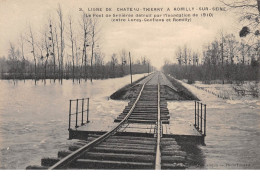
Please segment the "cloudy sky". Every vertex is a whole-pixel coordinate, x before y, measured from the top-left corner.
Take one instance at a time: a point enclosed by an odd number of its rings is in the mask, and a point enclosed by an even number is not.
[[[240,28],[236,22],[235,18],[229,13],[215,12],[213,18],[203,18],[193,19],[191,23],[184,22],[174,23],[160,23],[152,22],[148,23],[128,22],[112,22],[108,19],[102,18],[99,26],[101,30],[99,42],[100,47],[105,54],[107,61],[113,53],[118,53],[122,48],[131,51],[134,59],[145,56],[151,60],[154,66],[159,67],[164,63],[164,59],[176,60],[174,52],[178,46],[187,45],[195,50],[200,51],[202,45],[214,39],[220,29],[229,32],[237,32]],[[28,25],[31,24],[34,31],[39,32],[44,24],[46,24],[49,16],[56,14],[56,8],[60,2],[66,18],[69,13],[76,17],[80,16],[79,7],[86,11],[89,8],[106,8],[110,7],[114,9],[124,7],[149,8],[158,8],[191,7],[210,7],[208,8],[224,6],[217,0],[132,0],[43,0],[0,0],[0,56],[7,55],[10,41],[16,44],[20,34],[28,32]]]

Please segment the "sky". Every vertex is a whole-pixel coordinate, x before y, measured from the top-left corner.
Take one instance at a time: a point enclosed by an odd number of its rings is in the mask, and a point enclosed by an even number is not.
[[[191,23],[185,22],[172,23],[144,22],[140,23],[136,22],[111,22],[111,20],[106,18],[101,18],[99,25],[100,31],[98,44],[100,48],[105,54],[105,60],[110,60],[112,53],[117,53],[124,49],[131,52],[133,59],[139,59],[142,55],[150,59],[153,66],[160,68],[163,64],[165,59],[176,62],[175,52],[178,46],[186,45],[196,51],[200,51],[203,45],[213,40],[220,30],[237,33],[240,28],[237,23],[236,19],[232,13],[224,12],[214,12],[214,18],[204,18],[192,19]],[[25,34],[28,30],[29,23],[31,25],[34,32],[39,34],[43,27],[42,26],[47,23],[49,16],[55,16],[58,4],[60,3],[66,17],[70,14],[76,18],[80,15],[79,7],[88,12],[88,8],[114,8],[112,9],[129,7],[142,8],[158,8],[191,7],[219,7],[224,6],[217,0],[131,0],[43,0],[0,0],[0,56],[7,56],[10,42],[17,44],[20,34]],[[153,14],[156,12],[150,12]]]

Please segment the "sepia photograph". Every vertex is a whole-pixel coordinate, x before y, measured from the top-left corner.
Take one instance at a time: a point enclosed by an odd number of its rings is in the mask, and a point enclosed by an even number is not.
[[[232,170],[253,170],[258,172],[260,168],[260,41],[260,0],[43,0],[0,0],[0,172],[20,170],[25,174],[33,170],[73,170],[72,175],[77,170],[170,170],[169,174],[177,170],[194,170]]]

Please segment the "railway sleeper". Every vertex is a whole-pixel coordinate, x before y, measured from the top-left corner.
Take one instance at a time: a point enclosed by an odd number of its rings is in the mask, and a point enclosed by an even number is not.
[[[126,143],[135,144],[144,144],[155,145],[156,143],[155,139],[154,141],[137,140],[133,140],[123,139],[117,139],[109,138],[105,140],[105,142],[109,142],[114,143],[112,142],[117,143],[123,143],[128,144]]]
[[[152,116],[148,114],[146,115],[132,115],[127,119],[137,119],[152,120],[157,120],[156,116]],[[163,116],[165,117],[161,117],[161,120],[167,120],[171,117],[167,116]],[[124,115],[120,115],[119,114],[118,119],[124,119],[125,116]]]
[[[158,106],[158,102],[157,101],[155,102],[151,102],[139,103],[141,102],[137,103],[135,108],[152,108],[156,109]],[[167,108],[167,104],[160,104],[161,109],[164,108],[166,109]],[[125,106],[125,108],[129,108],[129,110],[132,106],[133,105],[129,105],[129,104]]]
[[[114,135],[109,137],[111,138],[109,139],[124,139],[129,141],[134,140],[150,141],[155,141],[155,139],[151,137],[143,137],[133,136],[125,135],[127,136],[123,135]],[[80,140],[81,143],[87,143],[97,138],[98,137],[100,136],[95,137],[97,136],[94,134],[89,134],[88,140]]]
[[[185,164],[183,163],[162,163],[162,164],[161,168],[164,169],[171,169],[171,170],[175,169],[173,170],[178,169],[182,169],[180,170],[185,169],[187,168]]]
[[[178,145],[169,145],[167,146],[162,146],[162,150],[171,150],[180,149],[182,148]]]
[[[154,124],[158,121],[154,120],[142,120],[128,119],[128,123],[137,123],[150,124]],[[169,124],[169,121],[167,120],[162,120],[162,124]],[[122,121],[122,119],[116,119],[113,121],[118,123]]]
[[[161,143],[162,147],[165,147],[169,145],[178,145],[176,141],[174,140],[172,141],[162,140],[163,138],[161,139]]]
[[[157,100],[152,101],[148,101],[140,100],[136,103],[137,107],[138,105],[151,106],[156,106],[158,104]],[[165,101],[160,101],[160,105],[163,106],[167,106],[167,102]],[[133,102],[129,102],[128,105],[131,106],[135,103]]]
[[[152,108],[146,107],[148,108],[141,108],[137,107],[133,110],[136,112],[136,111],[139,112],[150,112],[151,111],[158,112],[157,106],[156,108]],[[165,112],[169,112],[168,108],[161,108],[160,111]],[[130,110],[130,108],[125,108],[123,112],[129,112]]]
[[[131,117],[128,119],[128,123],[138,123],[149,124],[153,124],[157,123],[157,120],[155,118],[143,117]],[[170,121],[166,118],[162,118],[163,123],[167,122],[168,124],[169,122]],[[122,120],[122,118],[118,118],[117,120]]]
[[[154,155],[150,155],[132,154],[114,153],[104,153],[90,152],[86,152],[81,158],[81,159],[104,160],[119,161],[123,161],[140,162],[153,162],[155,160],[155,156]]]
[[[132,138],[134,139],[120,138],[111,137],[103,141],[105,142],[116,143],[121,144],[119,143],[124,144],[132,144],[141,143],[145,145],[155,144],[156,142],[155,138],[154,140],[144,139],[145,140],[136,139]]]
[[[155,105],[151,106],[149,105],[145,106],[147,105],[140,106],[142,105],[138,105],[134,108],[137,109],[143,110],[150,109],[157,109],[158,107],[158,105]],[[163,110],[168,110],[167,106],[160,106],[160,109]],[[126,109],[130,108],[129,109],[131,108],[126,106]]]
[[[128,118],[128,121],[133,120],[139,120],[154,121],[152,122],[156,121],[157,123],[157,119],[155,117],[147,116],[140,116],[142,117],[138,116],[132,116]],[[170,119],[168,117],[164,117],[160,119],[163,121],[167,121]],[[125,119],[121,116],[120,116],[116,119],[120,120]]]
[[[144,149],[144,150],[129,148],[131,149],[127,148],[120,148],[110,147],[112,148],[107,147],[103,147],[97,146],[90,150],[93,152],[100,152],[113,153],[117,153],[134,154],[151,155],[155,155],[155,150],[153,149]]]
[[[114,135],[109,138],[112,138],[122,139],[133,140],[149,140],[154,141],[155,139],[151,137],[144,137],[132,136],[126,135],[128,136],[118,135]]]
[[[185,161],[185,157],[181,156],[166,156],[162,155],[162,160],[161,158],[163,164],[164,163],[184,163]]]
[[[185,152],[178,150],[162,150],[161,154],[167,156],[181,156],[186,157],[187,156],[186,152]]]
[[[35,165],[29,165],[31,166],[27,166],[26,169],[27,170],[47,170],[48,168],[49,167]]]
[[[157,112],[158,110],[158,106],[154,107],[141,107],[137,106],[133,109],[136,111],[145,111],[145,112],[149,110],[149,111],[152,110]],[[169,111],[167,107],[161,107],[160,110],[163,111]],[[123,110],[128,111],[132,108],[131,107],[127,107]]]
[[[153,169],[153,163],[139,162],[126,162],[120,161],[102,160],[95,160],[83,159],[79,159],[77,160],[76,160],[75,164],[71,165],[72,168],[81,169],[119,169]]]
[[[153,150],[154,148],[154,146],[144,145],[129,145],[131,144],[127,145],[113,144],[109,143],[105,144],[106,143],[103,143],[98,146],[100,147],[106,147],[110,148],[114,147],[115,148],[130,149],[134,149],[147,150],[145,149]]]
[[[150,110],[152,111],[133,111],[131,115],[148,115],[157,116],[158,112],[159,111],[154,111]],[[170,113],[168,112],[161,111],[161,113],[159,114],[163,115],[167,115]],[[122,115],[127,115],[128,112],[124,112],[122,113],[120,114]]]

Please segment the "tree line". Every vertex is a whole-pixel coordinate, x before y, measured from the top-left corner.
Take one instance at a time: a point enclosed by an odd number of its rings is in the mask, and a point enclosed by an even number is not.
[[[175,54],[177,59],[178,64],[169,64],[168,60],[162,69],[167,73],[174,75],[179,79],[187,79],[188,83],[192,83],[196,80],[200,80],[208,83],[212,80],[221,80],[222,83],[228,82],[232,83],[234,81],[240,83],[246,80],[252,80],[259,81],[260,53],[260,40],[259,38],[260,34],[259,30],[260,18],[260,0],[238,0],[234,1],[224,0],[220,0],[228,9],[228,11],[235,11],[238,17],[238,21],[244,24],[239,33],[240,40],[237,39],[234,34],[225,34],[221,30],[215,40],[207,44],[203,48],[202,53],[194,52],[190,48],[185,45],[178,48]]]
[[[222,31],[216,38],[216,39],[209,43],[204,46],[201,53],[195,52],[190,48],[185,45],[178,48],[175,54],[178,64],[170,64],[168,60],[164,65],[163,69],[165,73],[174,75],[177,79],[187,79],[188,83],[192,83],[196,80],[199,80],[208,83],[212,80],[220,80],[223,84],[226,82],[232,83],[233,81],[238,82],[242,82],[246,80],[254,80],[258,81],[259,77],[260,55],[260,39],[254,44],[247,44],[244,40],[238,41],[234,35],[235,34],[224,34]]]
[[[99,20],[95,18],[87,17],[83,10],[79,17],[75,18],[70,15],[65,16],[60,5],[58,5],[55,15],[49,16],[41,31],[34,31],[32,26],[28,24],[28,32],[21,34],[19,40],[14,43],[10,42],[7,58],[4,56],[0,58],[1,79],[34,79],[36,84],[37,80],[44,79],[42,80],[51,79],[55,82],[57,79],[61,84],[64,79],[71,79],[80,83],[80,81],[90,79],[91,83],[93,79],[102,79],[120,77],[130,73],[130,63],[132,69],[132,74],[148,72],[153,68],[149,65],[150,61],[145,56],[138,60],[130,62],[130,53],[123,49],[118,53],[113,53],[109,61],[105,61],[105,55],[99,45],[100,43],[100,30]]]

